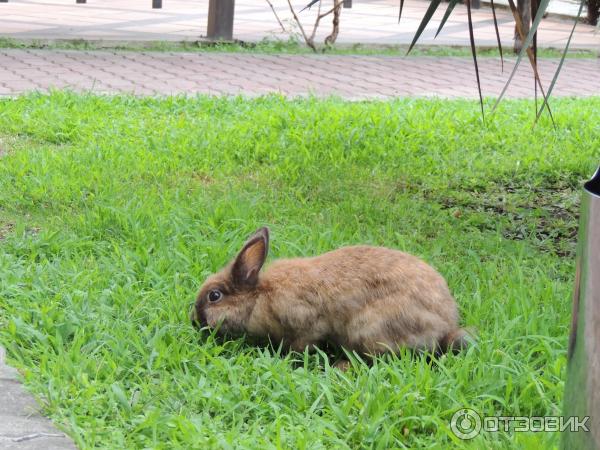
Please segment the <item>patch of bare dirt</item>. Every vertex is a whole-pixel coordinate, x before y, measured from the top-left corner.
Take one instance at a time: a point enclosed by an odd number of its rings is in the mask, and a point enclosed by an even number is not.
[[[434,199],[446,209],[453,209],[453,215],[458,218],[464,213],[475,212],[488,214],[490,220],[481,222],[481,228],[495,228],[500,222],[494,219],[502,219],[502,233],[505,238],[513,240],[531,240],[543,250],[552,251],[561,256],[570,257],[575,254],[578,228],[580,195],[579,190],[567,185],[539,186],[495,184],[484,190],[479,191],[462,191],[459,195]]]
[[[4,223],[0,222],[0,241],[5,240],[9,233],[11,233],[14,228],[14,224],[10,222],[8,222]]]

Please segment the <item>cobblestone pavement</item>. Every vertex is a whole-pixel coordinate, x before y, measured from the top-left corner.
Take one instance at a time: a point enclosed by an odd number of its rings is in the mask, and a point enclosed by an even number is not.
[[[150,53],[105,51],[33,50],[0,49],[0,95],[15,95],[33,90],[44,91],[54,88],[68,88],[78,92],[109,93],[130,93],[138,95],[204,94],[217,95],[244,95],[253,96],[276,93],[292,97],[309,95],[322,96],[334,95],[351,99],[386,98],[401,96],[428,96],[477,98],[477,92],[473,64],[471,58],[439,57],[421,57],[282,55],[216,53]],[[580,58],[566,61],[553,93],[558,96],[581,96],[600,95],[600,59]],[[481,58],[480,66],[484,96],[498,96],[514,64],[514,58],[505,62],[504,73],[500,69],[499,58]],[[532,97],[534,93],[529,62],[523,61],[508,92],[510,97]],[[559,60],[540,60],[540,67],[543,83],[548,86]]]

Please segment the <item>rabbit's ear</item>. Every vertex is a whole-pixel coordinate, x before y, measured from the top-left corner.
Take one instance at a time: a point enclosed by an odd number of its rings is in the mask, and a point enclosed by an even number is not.
[[[264,263],[268,254],[269,238],[269,229],[266,227],[262,227],[253,234],[246,243],[234,261],[231,271],[233,284],[239,287],[251,287],[255,286],[258,280],[258,274]]]

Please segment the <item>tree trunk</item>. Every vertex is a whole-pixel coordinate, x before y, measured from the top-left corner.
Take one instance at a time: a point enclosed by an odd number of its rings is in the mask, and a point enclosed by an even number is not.
[[[325,45],[329,46],[333,45],[335,42],[339,33],[339,22],[342,8],[337,6],[341,4],[342,0],[334,0],[333,22],[333,26],[331,34],[325,38]]]
[[[233,39],[234,10],[235,2],[234,0],[209,0],[207,34],[207,38],[215,40],[224,40],[229,41]]]
[[[523,24],[523,31],[525,38],[530,30],[531,20],[531,0],[517,0],[517,8]],[[514,45],[514,49],[515,53],[520,52],[523,44],[520,37],[515,24]]]

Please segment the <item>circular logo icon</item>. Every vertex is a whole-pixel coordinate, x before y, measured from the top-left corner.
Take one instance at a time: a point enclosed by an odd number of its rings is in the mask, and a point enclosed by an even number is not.
[[[464,408],[455,412],[451,419],[450,427],[453,433],[459,438],[465,440],[473,439],[475,437],[480,433],[482,426],[481,418],[477,412],[472,409]]]

